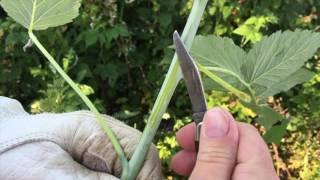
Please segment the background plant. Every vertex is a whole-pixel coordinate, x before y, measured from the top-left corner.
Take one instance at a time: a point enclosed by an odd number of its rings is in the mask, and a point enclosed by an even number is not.
[[[138,129],[142,130],[151,107],[156,97],[155,89],[159,88],[162,83],[173,53],[170,47],[171,41],[171,33],[176,29],[181,30],[185,22],[193,2],[175,0],[169,1],[121,1],[103,1],[85,0],[80,15],[72,24],[39,32],[39,37],[57,60],[63,65],[63,59],[69,59],[69,65],[68,74],[78,82],[91,88],[95,91],[90,96],[101,111],[115,116]],[[280,145],[270,145],[279,173],[283,179],[294,178],[315,179],[319,176],[316,171],[319,166],[318,157],[319,142],[310,139],[319,139],[319,111],[315,108],[319,101],[319,53],[313,59],[309,60],[305,66],[317,74],[314,78],[304,85],[298,85],[288,92],[279,94],[267,101],[276,111],[294,118],[289,123],[287,134]],[[58,83],[53,82],[59,79],[54,71],[50,70],[50,66],[35,49],[28,49],[28,53],[24,53],[22,48],[27,41],[27,35],[23,29],[6,16],[4,12],[0,12],[0,94],[16,98],[29,107],[40,107],[44,110],[68,111],[84,108],[82,104],[66,97],[62,104],[66,109],[54,109],[59,101],[48,100],[51,104],[42,103],[47,99],[56,99],[59,93],[47,93],[54,86],[58,90]],[[253,34],[257,32],[263,35],[268,35],[278,30],[284,30],[297,28],[319,30],[319,2],[294,0],[280,1],[275,0],[269,1],[232,1],[217,0],[210,2],[200,27],[200,34],[212,34],[232,37],[236,45],[241,45],[245,48],[251,46],[252,39],[245,43],[243,39],[249,37],[237,35],[234,30],[242,26],[251,17],[276,17],[277,21],[272,23],[268,22],[263,26],[249,32]],[[191,109],[185,88],[180,84],[174,95],[160,128],[156,141],[159,148],[167,178],[179,178],[168,170],[167,164],[171,155],[178,150],[174,137],[174,132],[180,127],[189,122]],[[238,120],[254,123],[255,113],[245,107],[234,97],[222,92],[206,91],[210,107],[219,105],[229,109]],[[72,96],[72,91],[66,90],[62,97]]]
[[[103,119],[101,115],[90,99],[85,95],[84,90],[71,79],[44,46],[40,42],[34,32],[40,30],[45,30],[51,27],[55,27],[63,25],[70,22],[78,16],[81,4],[79,0],[54,1],[42,0],[29,0],[24,1],[16,0],[2,0],[0,4],[11,18],[28,30],[29,39],[23,48],[24,51],[34,44],[54,69],[60,76],[74,91],[86,105],[96,116],[96,120],[103,130],[111,142],[116,153],[122,164],[122,168],[121,179],[135,179],[138,175],[149,149],[151,145],[161,121],[162,116],[165,112],[177,85],[181,77],[176,55],[174,55],[167,74],[160,91],[154,104],[150,115],[139,142],[129,160],[126,156],[116,136],[109,126]],[[199,26],[202,16],[207,4],[207,0],[196,0],[193,4],[190,14],[182,33],[182,39],[185,43],[186,47],[190,48]],[[62,65],[66,66],[69,64],[64,64]]]

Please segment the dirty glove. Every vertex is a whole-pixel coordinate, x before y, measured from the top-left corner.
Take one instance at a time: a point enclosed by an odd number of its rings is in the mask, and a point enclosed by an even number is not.
[[[118,179],[121,174],[121,163],[110,141],[96,122],[95,115],[88,111],[80,111],[60,114],[46,113],[35,115],[31,115],[25,112],[19,101],[0,96],[0,180],[36,180],[57,179],[69,180],[74,179],[105,180]],[[140,132],[108,116],[103,116],[116,135],[127,156],[130,157],[139,141],[141,134]],[[156,148],[152,145],[146,158],[144,165],[137,178],[141,180],[150,179],[155,180],[162,179],[160,162]]]

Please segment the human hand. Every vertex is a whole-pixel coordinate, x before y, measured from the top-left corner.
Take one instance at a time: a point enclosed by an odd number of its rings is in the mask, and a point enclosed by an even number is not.
[[[200,144],[198,155],[197,157],[194,146],[195,124],[193,123],[182,128],[177,134],[177,140],[183,149],[172,158],[171,167],[174,171],[181,175],[190,176],[190,179],[213,180],[226,180],[230,179],[237,180],[279,180],[275,172],[270,154],[266,145],[256,128],[248,124],[236,122],[233,118],[231,114],[224,110],[219,108],[215,108],[205,113],[204,121],[202,126]]]
[[[26,180],[61,179],[65,180],[74,179],[88,179],[92,180],[107,179],[118,179],[122,171],[120,161],[113,148],[111,143],[103,131],[96,122],[95,115],[87,111],[81,111],[69,113],[57,114],[47,113],[35,115],[30,115],[26,113],[19,102],[15,100],[0,96],[0,180],[12,180],[21,179]],[[139,141],[141,133],[138,131],[108,116],[104,116],[109,125],[114,132],[128,157],[132,155],[135,148]],[[162,179],[161,172],[161,166],[156,147],[152,146],[149,151],[142,169],[139,174],[137,179],[143,180],[148,179]]]

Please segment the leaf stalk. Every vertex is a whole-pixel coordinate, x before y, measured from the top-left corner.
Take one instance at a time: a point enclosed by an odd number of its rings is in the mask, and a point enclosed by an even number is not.
[[[121,161],[122,165],[125,170],[128,169],[128,162],[120,144],[117,139],[115,135],[111,129],[93,104],[86,95],[84,95],[78,86],[73,81],[64,71],[50,54],[43,46],[39,41],[35,35],[34,35],[32,30],[33,30],[34,19],[36,8],[37,0],[33,0],[33,6],[30,24],[28,31],[29,36],[32,41],[47,59],[51,64],[63,78],[73,89],[79,96],[88,107],[96,116],[98,124],[102,127],[106,134],[109,138],[113,146]]]
[[[250,95],[249,95],[234,87],[227,82],[222,79],[221,78],[210,71],[205,67],[197,63],[199,70],[205,74],[213,80],[215,81],[220,85],[231,92],[237,96],[242,100],[246,102],[250,102],[252,100]]]
[[[100,125],[105,132],[108,137],[113,145],[114,148],[121,161],[122,165],[124,169],[128,169],[128,162],[120,144],[119,143],[115,135],[111,129],[93,104],[86,95],[84,95],[78,86],[73,81],[64,71],[59,65],[45,48],[41,44],[33,33],[31,29],[29,29],[28,33],[30,38],[33,42],[47,59],[51,64],[63,78],[72,88],[79,96],[88,107],[96,116],[98,124]]]

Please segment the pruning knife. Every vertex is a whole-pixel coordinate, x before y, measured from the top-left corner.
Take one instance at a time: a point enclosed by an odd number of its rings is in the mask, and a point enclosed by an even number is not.
[[[202,83],[200,74],[195,62],[194,61],[188,52],[183,43],[177,31],[175,31],[173,35],[173,37],[175,48],[178,58],[182,73],[192,105],[192,109],[193,113],[192,118],[196,125],[195,142],[195,146],[197,153],[199,148],[200,134],[203,119],[204,115],[207,110],[207,104],[205,99],[203,86]]]

